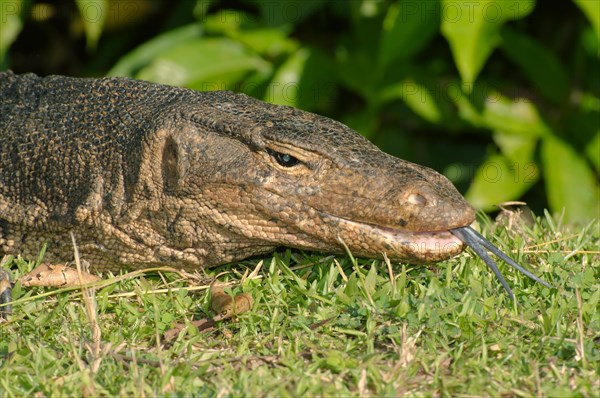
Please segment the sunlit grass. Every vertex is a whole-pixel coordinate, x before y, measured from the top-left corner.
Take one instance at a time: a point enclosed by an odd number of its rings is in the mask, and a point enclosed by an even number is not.
[[[147,396],[176,394],[266,396],[326,395],[331,396],[463,395],[472,396],[597,396],[599,389],[600,299],[599,222],[578,229],[563,227],[546,218],[534,227],[516,234],[499,227],[484,230],[489,239],[557,288],[551,290],[498,263],[514,291],[517,300],[513,303],[482,261],[467,252],[454,259],[432,266],[417,266],[369,260],[352,262],[349,258],[317,255],[285,250],[268,257],[202,271],[196,279],[174,272],[139,274],[106,285],[99,285],[95,294],[100,340],[95,342],[80,290],[21,289],[17,283],[14,290],[14,315],[0,326],[0,397],[14,396],[119,395]],[[201,332],[190,324],[195,320],[211,316],[207,285],[216,274],[220,281],[235,282],[231,291],[252,293],[255,305],[250,311]],[[11,265],[15,279],[32,268],[33,264],[15,259]],[[174,340],[165,341],[164,333],[179,323],[186,324]]]

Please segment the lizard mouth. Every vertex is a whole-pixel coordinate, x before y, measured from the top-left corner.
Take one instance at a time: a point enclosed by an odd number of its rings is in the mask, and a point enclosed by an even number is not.
[[[351,252],[360,255],[371,256],[385,254],[391,259],[416,263],[429,263],[441,261],[458,255],[466,246],[470,247],[477,256],[481,258],[499,280],[511,299],[514,299],[514,294],[493,260],[486,251],[491,252],[509,265],[529,278],[547,287],[552,288],[550,284],[529,272],[517,263],[488,240],[469,226],[464,226],[442,231],[417,232],[398,230],[390,227],[373,225],[366,223],[357,222],[329,215],[338,222],[338,226],[341,233],[337,240]],[[344,236],[354,236],[343,231],[351,231],[356,235],[362,236],[364,242],[358,242],[353,238],[348,242],[344,240]]]
[[[438,262],[456,256],[464,249],[464,242],[448,230],[419,232],[396,229],[392,227],[375,225],[369,223],[354,221],[324,213],[329,218],[335,221],[338,233],[337,240],[353,254],[366,257],[381,257],[384,253],[391,259],[418,264]]]

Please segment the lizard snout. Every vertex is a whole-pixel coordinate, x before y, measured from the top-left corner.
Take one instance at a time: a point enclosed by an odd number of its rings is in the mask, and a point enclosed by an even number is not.
[[[412,186],[397,195],[396,213],[399,217],[397,223],[401,229],[418,232],[441,231],[447,231],[451,229],[468,225],[474,220],[475,216],[474,210],[467,201],[463,198],[449,181],[447,185],[433,184],[426,180],[419,183],[413,183]]]
[[[420,209],[417,211],[421,211],[425,208],[435,207],[444,201],[436,190],[436,189],[426,182],[421,184],[413,184],[413,185],[399,194],[399,205],[411,208]]]

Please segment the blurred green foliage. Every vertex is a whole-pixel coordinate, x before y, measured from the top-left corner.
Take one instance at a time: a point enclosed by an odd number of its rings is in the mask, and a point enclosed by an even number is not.
[[[432,167],[446,174],[477,208],[491,212],[499,202],[521,199],[527,201],[538,213],[546,206],[574,223],[600,217],[600,1],[586,0],[538,3],[534,0],[422,1],[361,0],[341,1],[307,0],[260,1],[250,0],[228,1],[77,0],[57,2],[2,0],[0,10],[0,68],[49,74],[126,76],[201,90],[233,89],[267,101],[298,107],[341,120],[394,155]]]

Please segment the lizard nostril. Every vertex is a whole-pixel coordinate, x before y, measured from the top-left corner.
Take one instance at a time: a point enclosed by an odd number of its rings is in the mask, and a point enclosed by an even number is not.
[[[426,198],[422,195],[417,193],[413,193],[408,196],[408,202],[415,205],[422,206],[426,206],[427,202]]]

